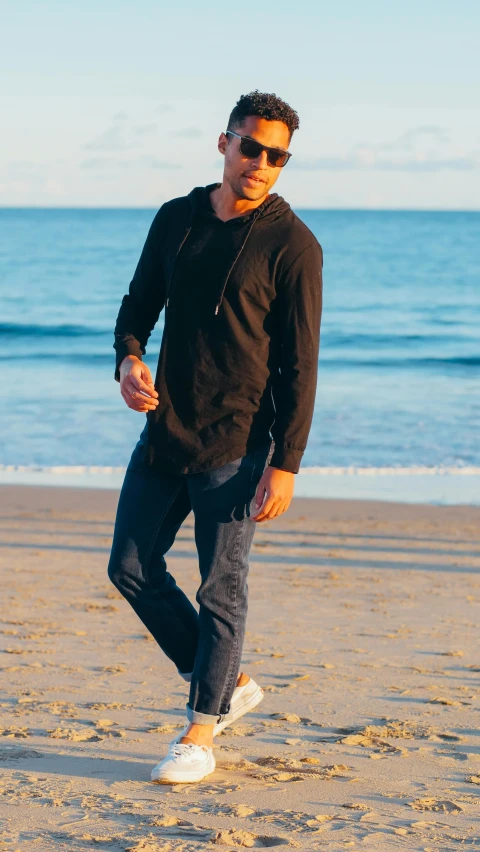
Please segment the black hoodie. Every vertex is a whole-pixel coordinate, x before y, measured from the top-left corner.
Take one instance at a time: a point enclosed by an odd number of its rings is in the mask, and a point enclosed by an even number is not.
[[[276,192],[246,215],[223,222],[216,215],[208,198],[216,183],[165,203],[155,215],[127,295],[123,298],[115,327],[116,377],[118,382],[120,362],[129,354],[142,358],[148,338],[164,306],[165,322],[155,382],[159,403],[155,411],[147,413],[148,437],[145,456],[151,468],[175,474],[195,473],[212,469],[245,455],[273,437],[275,447],[270,465],[297,474],[311,426],[316,390],[322,295],[322,249],[312,233]]]

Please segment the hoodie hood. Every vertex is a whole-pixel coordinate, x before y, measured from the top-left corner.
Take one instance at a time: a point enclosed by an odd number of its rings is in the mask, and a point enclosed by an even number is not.
[[[245,233],[238,251],[232,259],[232,263],[227,271],[216,300],[215,315],[217,315],[222,303],[225,289],[231,274],[247,242],[253,228],[272,224],[287,215],[291,209],[289,204],[280,196],[276,193],[272,193],[257,207],[242,216],[232,218],[224,224],[230,227],[244,229]],[[188,235],[194,220],[201,215],[210,215],[215,216],[209,197],[211,192],[222,184],[214,183],[203,187],[196,187],[188,195],[191,212],[190,225],[187,231],[184,241]]]
[[[237,217],[228,221],[233,223],[244,224],[250,223],[253,219],[258,219],[274,221],[286,215],[291,209],[289,204],[284,199],[276,193],[271,193],[267,197],[258,207],[241,216]],[[202,211],[214,212],[209,199],[210,193],[215,189],[220,187],[221,183],[215,183],[202,187],[195,187],[188,195],[192,215],[192,219]]]

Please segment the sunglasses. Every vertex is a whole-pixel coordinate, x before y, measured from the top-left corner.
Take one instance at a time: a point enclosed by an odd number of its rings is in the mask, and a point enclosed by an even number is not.
[[[239,151],[244,156],[250,159],[254,159],[260,156],[266,150],[268,164],[273,167],[284,167],[292,155],[288,152],[275,148],[266,146],[247,136],[242,136],[232,131],[226,131],[224,135],[231,135],[240,139]]]

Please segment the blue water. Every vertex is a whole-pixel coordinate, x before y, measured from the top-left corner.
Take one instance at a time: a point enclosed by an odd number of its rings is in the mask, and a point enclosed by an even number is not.
[[[324,309],[315,414],[304,466],[451,466],[480,465],[480,212],[297,211],[324,247]],[[155,210],[0,210],[0,316],[1,422],[0,465],[126,465],[145,418],[127,409],[114,379],[113,329],[122,296],[126,292]],[[163,329],[163,315],[149,342],[146,361],[154,372]]]

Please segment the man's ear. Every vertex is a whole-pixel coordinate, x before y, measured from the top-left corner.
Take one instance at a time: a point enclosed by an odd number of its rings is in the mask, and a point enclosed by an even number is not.
[[[218,144],[218,149],[220,153],[225,154],[228,143],[228,137],[224,134],[226,133],[222,132],[219,137]]]

